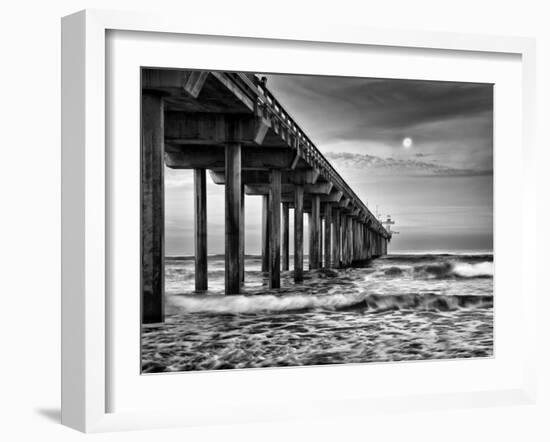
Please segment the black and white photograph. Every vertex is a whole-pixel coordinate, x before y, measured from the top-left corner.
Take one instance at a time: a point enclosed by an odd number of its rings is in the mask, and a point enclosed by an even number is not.
[[[493,85],[480,83],[142,68],[141,107],[141,254],[142,308],[141,373],[175,372],[490,357],[493,351]]]
[[[549,442],[550,384],[548,257],[550,231],[548,122],[550,118],[550,29],[544,2],[415,1],[261,2],[248,0],[193,2],[116,0],[52,1],[23,0],[3,4],[2,25],[4,95],[2,169],[3,330],[0,440],[74,442],[92,439],[110,442],[190,441],[195,442],[343,442],[359,440],[398,442]]]

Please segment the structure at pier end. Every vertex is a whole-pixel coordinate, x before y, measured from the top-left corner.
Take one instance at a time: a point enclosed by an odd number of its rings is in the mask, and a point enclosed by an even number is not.
[[[215,183],[225,186],[225,294],[240,294],[244,279],[244,200],[246,195],[260,195],[263,200],[262,227],[262,270],[269,273],[269,288],[280,288],[280,270],[289,270],[289,209],[294,209],[294,279],[297,284],[303,280],[304,264],[303,242],[304,236],[304,212],[309,218],[309,269],[347,267],[357,262],[385,255],[391,235],[368,209],[266,87],[265,81],[254,74],[143,68],[142,73],[141,121],[141,177],[142,323],[163,322],[164,315],[164,167],[194,170],[195,232],[195,288],[198,293],[208,289],[206,183],[207,173]]]

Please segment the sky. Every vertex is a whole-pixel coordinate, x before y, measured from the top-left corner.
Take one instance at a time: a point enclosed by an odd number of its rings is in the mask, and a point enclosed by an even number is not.
[[[394,234],[389,247],[389,253],[437,251],[492,251],[493,217],[493,85],[484,84],[402,80],[286,75],[267,75],[269,89],[374,214],[378,214],[385,219],[389,214],[395,223],[391,228],[400,233]],[[166,169],[166,255],[193,255],[193,217],[192,172]],[[209,253],[223,253],[224,219],[223,187],[208,181],[208,231]],[[246,197],[245,222],[246,253],[258,254],[260,250],[260,197]]]

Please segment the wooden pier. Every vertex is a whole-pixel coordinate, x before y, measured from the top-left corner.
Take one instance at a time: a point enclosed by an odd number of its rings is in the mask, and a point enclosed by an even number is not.
[[[274,97],[260,78],[252,74],[205,71],[192,71],[142,68],[141,226],[142,274],[142,322],[147,323],[163,322],[164,315],[164,167],[194,170],[195,250],[195,288],[198,293],[208,290],[206,175],[216,183],[225,186],[225,293],[229,295],[241,293],[244,277],[244,218],[245,196],[258,195],[262,197],[262,270],[269,273],[269,288],[280,288],[281,282],[280,271],[290,270],[289,243],[290,208],[294,213],[294,281],[299,284],[303,279],[304,269],[303,259],[304,212],[309,218],[309,269],[346,267],[358,262],[385,255],[391,236]]]

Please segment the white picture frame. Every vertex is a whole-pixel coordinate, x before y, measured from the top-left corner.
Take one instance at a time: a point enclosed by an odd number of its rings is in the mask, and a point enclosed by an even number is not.
[[[108,299],[109,283],[109,256],[107,244],[111,240],[108,220],[110,215],[106,121],[106,95],[109,91],[106,79],[106,34],[110,31],[135,31],[178,35],[198,35],[287,41],[376,46],[380,48],[429,49],[473,52],[482,57],[486,53],[512,54],[521,57],[522,92],[521,149],[523,172],[521,191],[520,233],[528,232],[528,220],[534,217],[535,193],[534,176],[527,174],[534,157],[535,49],[534,40],[525,38],[367,29],[342,26],[297,27],[259,22],[210,21],[198,18],[184,23],[176,17],[109,11],[85,10],[64,18],[62,24],[62,369],[62,424],[87,432],[208,424],[213,420],[217,422],[237,422],[366,413],[383,410],[388,412],[432,408],[447,408],[492,405],[508,403],[533,403],[535,391],[535,363],[532,339],[525,342],[525,351],[520,357],[524,370],[520,384],[512,383],[505,388],[451,393],[446,392],[395,396],[326,398],[309,401],[310,408],[288,406],[288,411],[275,403],[272,408],[258,407],[249,399],[236,399],[235,408],[243,412],[234,415],[230,412],[213,415],[200,408],[193,414],[178,410],[167,411],[152,404],[149,410],[109,412],[108,398],[111,385],[107,374],[112,356],[107,338],[111,322]],[[522,306],[536,305],[535,279],[526,263],[528,255],[534,256],[534,243],[524,242],[520,245]],[[536,311],[524,308],[516,323],[522,327],[526,336],[534,336]]]

